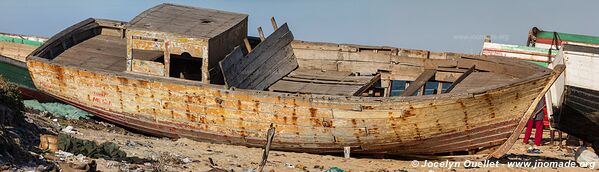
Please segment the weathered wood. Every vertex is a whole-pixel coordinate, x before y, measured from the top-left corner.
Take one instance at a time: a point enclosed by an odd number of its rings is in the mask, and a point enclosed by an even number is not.
[[[402,96],[411,96],[418,90],[425,85],[427,81],[434,77],[436,70],[432,69],[427,69],[412,83],[409,86],[403,93]]]
[[[504,85],[513,81],[515,79],[514,78],[507,75],[500,74],[496,73],[486,72],[473,72],[467,77],[454,87],[451,91],[452,92],[457,93],[464,92],[468,92],[472,90],[476,90],[481,88],[500,85]]]
[[[277,31],[275,30],[278,30],[278,24],[276,22],[274,17],[272,17],[270,18],[273,29],[273,30]]]
[[[520,119],[518,125],[513,131],[509,138],[497,149],[486,157],[487,159],[492,157],[495,158],[499,158],[509,151],[521,134],[527,122],[530,118],[535,110],[537,105],[543,98],[546,92],[550,89],[553,84],[562,73],[566,67],[565,65],[557,65],[553,70],[549,79],[547,83],[544,87],[532,102],[529,106],[524,114]]]
[[[189,37],[204,38],[211,38],[216,37],[219,33],[214,30],[226,30],[233,27],[239,23],[247,19],[247,15],[211,9],[185,6],[173,4],[161,4],[145,11],[130,21],[128,29],[155,31],[169,33],[173,33]]]
[[[442,82],[438,82],[437,91],[436,95],[437,94],[442,94],[443,91],[442,90],[443,83]]]
[[[260,40],[263,41],[265,40],[265,36],[261,27],[258,27],[258,31]]]
[[[255,47],[255,51],[251,54],[247,54],[247,58],[253,60],[241,60],[245,56],[236,56],[230,60],[228,56],[219,63],[223,63],[222,67],[223,73],[229,72],[233,72],[233,74],[236,74],[235,72],[241,71],[245,69],[245,67],[259,65],[263,63],[268,58],[257,58],[256,59],[257,55],[266,56],[271,56],[278,51],[277,50],[281,49],[285,46],[285,42],[293,40],[292,34],[288,35],[284,30],[288,29],[285,24],[281,31],[276,31],[272,34],[268,36],[267,40],[259,44]],[[230,75],[235,76],[237,75]]]
[[[262,42],[256,46],[254,50],[248,53],[246,57],[241,56],[239,50],[235,50],[220,62],[221,69],[225,77],[225,83],[230,87],[264,90],[277,81],[295,69],[298,65],[292,49],[290,43],[293,39],[293,35],[289,30],[287,24],[283,24],[282,27],[269,36]]]
[[[147,61],[143,60],[133,59],[132,62],[132,72],[134,72],[144,74],[159,76],[164,76],[165,74],[165,68],[163,64],[158,62]]]
[[[474,65],[473,66],[472,65],[469,69],[457,78],[445,92],[446,93],[447,93],[451,92],[454,88],[474,71],[475,67]]]
[[[36,54],[28,57],[27,63],[36,87],[68,103],[94,113],[106,120],[157,135],[171,137],[187,137],[221,143],[235,144],[254,147],[262,147],[266,141],[265,129],[273,122],[276,128],[276,137],[272,143],[272,149],[316,153],[341,153],[344,147],[350,147],[353,152],[359,154],[433,154],[484,149],[505,143],[519,121],[525,118],[523,114],[548,80],[549,74],[543,69],[522,65],[513,61],[469,59],[460,65],[471,63],[487,63],[485,67],[500,66],[499,70],[487,73],[499,73],[512,69],[524,71],[504,86],[483,88],[479,91],[466,93],[453,92],[448,94],[413,97],[371,97],[339,96],[354,86],[350,85],[313,84],[301,81],[307,91],[320,91],[324,93],[303,95],[241,89],[228,89],[220,85],[170,78],[134,74],[126,72],[115,72],[94,68],[69,65],[50,60],[61,52],[57,51],[43,59]],[[333,62],[329,70],[343,69],[341,73],[375,74],[378,66],[397,74],[401,72],[396,66],[408,66],[392,62],[369,62],[348,60],[359,56],[348,55],[354,53],[366,58],[371,54],[381,53],[387,55],[394,53],[386,51],[365,49],[361,52],[350,52],[357,47],[340,44],[326,44],[326,50],[315,44],[310,44],[312,51],[303,57],[323,57]],[[452,58],[449,54],[424,51],[400,50],[397,54],[415,58],[433,57]],[[421,66],[413,65],[409,69],[421,72],[427,64]],[[52,47],[45,46],[39,51],[52,51]],[[385,60],[384,56],[378,56],[376,60]],[[337,82],[348,82],[342,78]],[[373,67],[367,70],[359,67]]]
[[[377,82],[381,79],[381,74],[378,74],[374,76],[368,83],[364,85],[357,91],[352,95],[356,96],[361,95],[363,92],[370,88]]]
[[[244,38],[244,44],[247,51],[247,52],[251,52],[252,50],[252,48],[247,38]]]
[[[380,74],[373,76],[351,76],[350,73],[344,72],[297,69],[282,79],[278,81],[267,89],[271,91],[291,93],[312,94],[327,94],[348,96],[359,95],[370,87],[380,79]]]

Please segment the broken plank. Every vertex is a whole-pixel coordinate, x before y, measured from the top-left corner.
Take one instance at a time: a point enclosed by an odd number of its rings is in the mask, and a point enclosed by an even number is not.
[[[368,83],[362,86],[359,90],[354,93],[354,96],[358,96],[362,94],[365,91],[372,87],[375,83],[381,79],[381,75],[380,73],[376,75],[368,82]]]
[[[472,66],[452,83],[451,86],[443,93],[448,93],[455,88],[457,84],[458,84],[462,81],[474,71],[475,67],[475,65]]]
[[[424,70],[424,72],[418,76],[418,78],[413,82],[410,85],[403,93],[402,96],[411,96],[421,87],[425,85],[427,81],[434,77],[436,70],[432,69],[426,69],[428,70]]]
[[[222,72],[227,86],[246,89],[252,89],[263,90],[288,74],[297,68],[298,64],[290,44],[293,39],[293,35],[289,30],[287,24],[283,24],[281,27],[259,44],[245,56],[243,56],[239,47],[221,61],[220,62]]]

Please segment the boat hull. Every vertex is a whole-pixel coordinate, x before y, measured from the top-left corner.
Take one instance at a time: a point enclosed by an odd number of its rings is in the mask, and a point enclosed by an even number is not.
[[[500,145],[511,135],[526,110],[548,82],[548,74],[507,86],[492,89],[473,94],[456,94],[441,96],[382,98],[371,98],[299,95],[247,90],[230,90],[221,86],[205,84],[170,78],[157,78],[125,73],[110,73],[105,71],[91,70],[57,64],[45,59],[30,57],[28,65],[36,87],[62,100],[91,112],[107,120],[142,131],[169,137],[185,137],[200,140],[257,147],[262,146],[266,141],[266,132],[272,122],[277,130],[272,149],[316,153],[340,153],[347,146],[352,148],[352,152],[374,154],[378,153],[393,154],[434,154],[461,151],[479,150]]]
[[[35,99],[41,102],[50,102],[55,100],[54,98],[36,89],[30,76],[25,63],[15,60],[11,58],[2,56],[0,54],[0,74],[4,79],[13,84],[17,86],[21,96],[24,99]]]
[[[562,106],[563,110],[556,116],[555,123],[558,129],[593,144],[599,144],[599,122],[599,91],[571,86],[566,86],[565,96],[565,100]]]

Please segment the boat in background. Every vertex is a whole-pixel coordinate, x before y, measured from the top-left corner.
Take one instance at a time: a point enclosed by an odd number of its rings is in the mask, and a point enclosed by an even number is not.
[[[531,47],[522,45],[502,44],[500,43],[484,42],[481,52],[481,55],[494,56],[499,56],[519,59],[539,65],[544,67],[548,67],[548,65],[557,54],[557,51],[551,51],[547,48],[543,48]]]
[[[552,63],[557,64],[565,64],[574,67],[566,72],[566,77],[560,77],[554,87],[551,92],[552,97],[553,109],[556,113],[555,123],[556,127],[585,141],[593,144],[595,149],[599,150],[599,114],[599,101],[597,92],[599,84],[594,76],[599,74],[597,57],[599,44],[599,37],[586,35],[574,34],[560,32],[544,31],[535,27],[529,31],[528,41],[528,45],[534,47],[539,47],[559,50],[559,58]]]
[[[595,76],[599,74],[599,37],[584,35],[559,32],[543,31],[539,28],[533,27],[529,32],[527,46],[501,44],[485,42],[482,49],[481,54],[486,55],[494,55],[520,59],[551,68],[564,63],[567,67],[565,74],[559,77],[546,96],[547,104],[547,110],[552,122],[551,126],[593,144],[594,150],[599,150],[599,77]]]
[[[561,45],[558,55],[550,65],[551,66],[563,64],[571,68],[565,70],[565,75],[559,78],[554,85],[556,91],[551,91],[554,114],[554,126],[560,130],[577,137],[589,143],[592,143],[595,150],[599,150],[599,77],[596,76],[599,74],[599,45],[581,44],[579,43],[569,42]]]
[[[536,27],[532,27],[529,33],[527,41],[527,46],[548,49],[556,50],[564,44],[569,43],[573,43],[595,45],[599,45],[599,37],[595,36],[584,35],[567,33],[550,31],[544,31]]]
[[[43,44],[48,39],[42,37],[21,35],[4,33],[0,33],[0,75],[9,82],[18,86],[22,97],[25,99],[36,99],[42,102],[52,101],[55,99],[39,91],[35,86],[27,68],[25,60],[28,55],[34,50]]]

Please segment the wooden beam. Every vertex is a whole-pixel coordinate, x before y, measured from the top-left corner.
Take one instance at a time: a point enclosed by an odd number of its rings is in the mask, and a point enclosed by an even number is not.
[[[442,87],[443,83],[442,82],[438,82],[437,93],[437,94],[441,94],[443,91],[442,92]]]
[[[265,40],[265,36],[261,27],[258,27],[258,31],[259,35],[261,41],[264,41]]]
[[[244,42],[246,49],[248,53],[252,51],[252,48],[250,44],[248,39],[246,38],[244,38]]]
[[[354,94],[354,96],[358,96],[360,95],[367,90],[372,87],[375,83],[381,79],[381,74],[378,74],[374,76],[368,83],[363,86],[357,91]]]
[[[274,31],[276,31],[278,28],[278,26],[276,22],[274,17],[271,17],[271,23]]]
[[[458,85],[456,84],[458,84],[471,74],[474,70],[475,69],[475,65],[472,66],[452,83],[451,86],[443,93],[448,93]]]
[[[427,69],[422,73],[420,74],[414,82],[409,85],[403,93],[402,96],[412,96],[416,91],[420,89],[420,87],[424,86],[427,81],[434,77],[436,70],[432,69]]]

